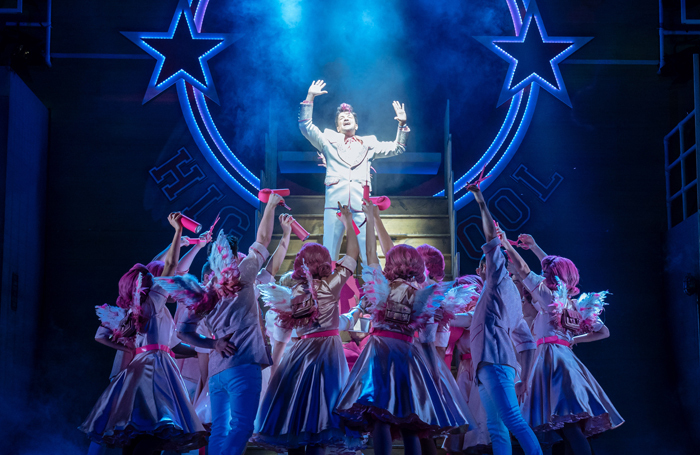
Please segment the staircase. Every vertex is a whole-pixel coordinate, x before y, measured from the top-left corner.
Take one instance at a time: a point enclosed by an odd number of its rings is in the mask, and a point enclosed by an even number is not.
[[[448,199],[436,197],[391,197],[391,207],[381,213],[382,221],[395,244],[406,244],[416,247],[423,244],[429,244],[440,250],[445,257],[446,280],[452,279],[452,266],[450,221]],[[285,202],[292,209],[290,213],[311,235],[306,241],[322,243],[323,233],[323,218],[324,196],[290,196],[285,198]],[[280,275],[292,269],[293,261],[303,243],[296,236],[292,235],[287,255],[280,270]],[[270,248],[275,248],[282,234],[281,228],[276,224]],[[377,249],[381,264],[384,265],[384,254],[378,244]],[[346,241],[344,240],[340,250],[342,258]]]

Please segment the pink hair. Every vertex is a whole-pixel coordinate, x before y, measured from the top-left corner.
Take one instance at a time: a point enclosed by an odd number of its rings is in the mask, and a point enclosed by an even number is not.
[[[443,254],[436,248],[428,244],[424,244],[416,248],[417,249],[424,261],[426,270],[427,270],[429,278],[436,281],[443,281],[445,274],[445,263]]]
[[[575,296],[581,292],[577,287],[579,280],[579,274],[578,270],[572,261],[566,258],[558,256],[551,255],[544,258],[541,263],[546,286],[552,290],[556,290],[557,286],[556,277],[566,284],[569,296]]]
[[[326,277],[331,275],[332,271],[331,257],[328,250],[324,246],[317,243],[310,242],[303,245],[296,257],[294,261],[292,279],[300,281],[308,281],[302,266],[305,264],[308,268],[312,276],[316,279]]]
[[[414,248],[408,245],[402,244],[398,244],[391,248],[386,255],[386,263],[384,269],[384,275],[390,282],[400,278],[409,281],[414,281],[421,283],[425,281],[425,263],[420,253]]]
[[[164,268],[164,262],[162,261],[153,261],[146,265],[146,267],[151,274],[155,277],[159,277],[162,275]]]
[[[150,273],[146,266],[137,262],[129,271],[123,275],[119,281],[119,297],[117,298],[116,305],[121,308],[125,309],[129,309],[133,303],[133,295],[135,290],[134,288],[139,275],[140,274],[145,276]]]

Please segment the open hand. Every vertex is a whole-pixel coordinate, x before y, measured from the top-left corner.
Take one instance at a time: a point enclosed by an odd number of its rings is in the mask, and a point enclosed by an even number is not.
[[[291,233],[291,225],[294,220],[294,218],[290,215],[285,213],[280,215],[279,218],[280,225],[282,229],[284,235],[290,235]]]
[[[394,100],[392,104],[396,114],[395,120],[397,120],[398,121],[400,126],[403,126],[406,122],[407,118],[403,103],[398,103],[400,102]]]
[[[323,90],[325,88],[326,84],[323,80],[317,80],[312,83],[308,90],[308,95],[313,98],[313,97],[328,93],[327,91]]]
[[[321,167],[327,167],[326,159],[324,154],[320,152],[317,152],[317,156],[320,162],[319,162],[318,166]]]

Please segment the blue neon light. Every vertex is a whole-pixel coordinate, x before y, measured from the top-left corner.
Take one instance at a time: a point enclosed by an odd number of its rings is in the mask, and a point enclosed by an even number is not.
[[[180,0],[177,7],[169,28],[168,32],[120,32],[126,37],[150,55],[156,59],[156,66],[152,75],[143,100],[144,104],[180,80],[185,80],[198,89],[206,96],[218,103],[218,96],[214,85],[209,67],[208,60],[233,43],[239,37],[232,34],[224,34],[200,33],[194,25],[193,16],[187,0]],[[187,72],[181,69],[160,83],[156,83],[164,64],[166,57],[143,40],[164,39],[172,39],[183,16],[186,22],[192,40],[202,40],[219,41],[197,59],[204,75],[204,82],[200,81]]]
[[[522,96],[522,91],[515,95],[510,104],[506,118],[500,128],[498,133],[485,153],[469,171],[455,182],[454,189],[455,194],[466,186],[470,181],[474,179],[485,166],[489,164],[503,144],[511,129],[514,123],[521,104]],[[433,197],[443,196],[446,194],[444,189]]]
[[[590,41],[593,37],[549,37],[544,26],[536,0],[531,0],[521,27],[516,36],[511,38],[494,36],[474,37],[486,47],[510,63],[509,68],[497,105],[500,105],[512,97],[526,86],[534,82],[549,92],[561,101],[571,107],[571,102],[559,68],[559,63]],[[552,58],[549,63],[554,75],[557,86],[556,87],[539,74],[535,73],[530,74],[526,78],[512,86],[513,78],[518,64],[518,60],[497,44],[499,43],[524,44],[533,19],[534,18],[543,44],[570,44],[564,50]]]
[[[257,208],[260,203],[256,196],[251,193],[237,181],[219,161],[207,143],[195,119],[187,92],[186,83],[184,79],[180,79],[177,83],[178,96],[185,119],[187,125],[195,141],[206,160],[223,181],[248,203]]]
[[[512,158],[522,142],[531,122],[537,102],[539,91],[539,85],[534,83],[531,86],[524,114],[516,132],[511,142],[503,155],[498,161],[492,170],[488,174],[491,178],[483,182],[481,186],[482,192],[489,187],[503,171]],[[455,201],[455,211],[460,209],[473,200],[473,193],[468,192]]]
[[[208,109],[207,103],[201,91],[195,88],[194,93],[195,99],[200,115],[207,130],[213,141],[221,153],[236,171],[252,186],[258,191],[260,188],[260,180],[249,170],[242,164],[228,146],[222,137],[217,128]]]

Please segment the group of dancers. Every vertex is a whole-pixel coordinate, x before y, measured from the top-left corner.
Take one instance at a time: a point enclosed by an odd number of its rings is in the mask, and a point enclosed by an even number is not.
[[[607,338],[609,331],[600,319],[607,292],[578,295],[579,272],[569,259],[545,254],[530,235],[511,242],[492,218],[477,183],[468,186],[480,208],[486,242],[476,273],[446,282],[443,253],[431,246],[394,245],[372,200],[365,196],[372,159],[403,153],[408,130],[403,105],[394,102],[399,128],[395,142],[380,142],[373,136],[356,137],[357,115],[347,103],[336,113],[336,131],[319,131],[311,121],[314,97],[325,93],[323,81],[315,81],[301,107],[299,127],[323,157],[327,170],[323,244],[306,242],[294,259],[293,268],[275,281],[289,246],[292,218],[285,213],[278,217],[283,235],[272,257],[268,251],[281,195],[271,193],[248,255],[240,254],[237,237],[204,233],[182,259],[182,215],[174,212],[167,218],[175,230],[172,244],[148,265],[135,264],[120,280],[117,304],[96,307],[102,323],[95,339],[118,350],[113,378],[80,429],[93,440],[92,451],[106,445],[123,447],[124,454],[151,454],[166,450],[184,452],[208,446],[208,454],[241,455],[249,442],[281,453],[319,455],[329,452],[355,453],[366,448],[369,434],[375,454],[390,455],[394,439],[401,438],[407,455],[436,453],[436,438],[443,437],[447,453],[491,451],[496,454],[511,454],[511,432],[526,454],[541,454],[562,438],[573,454],[591,454],[588,438],[624,423],[601,387],[572,351],[573,345]],[[340,315],[340,294],[352,278],[361,256],[363,286],[350,312]],[[532,272],[513,245],[535,252],[542,265],[542,275]],[[369,336],[343,344],[339,333],[369,322]],[[187,272],[196,254],[208,245],[208,257],[199,279]],[[460,361],[456,380],[449,368],[455,355]],[[174,318],[166,306],[168,298],[178,302]],[[347,236],[345,255],[338,259],[343,233]],[[386,259],[381,267],[377,252],[377,238]],[[260,299],[268,311],[261,312]]]

